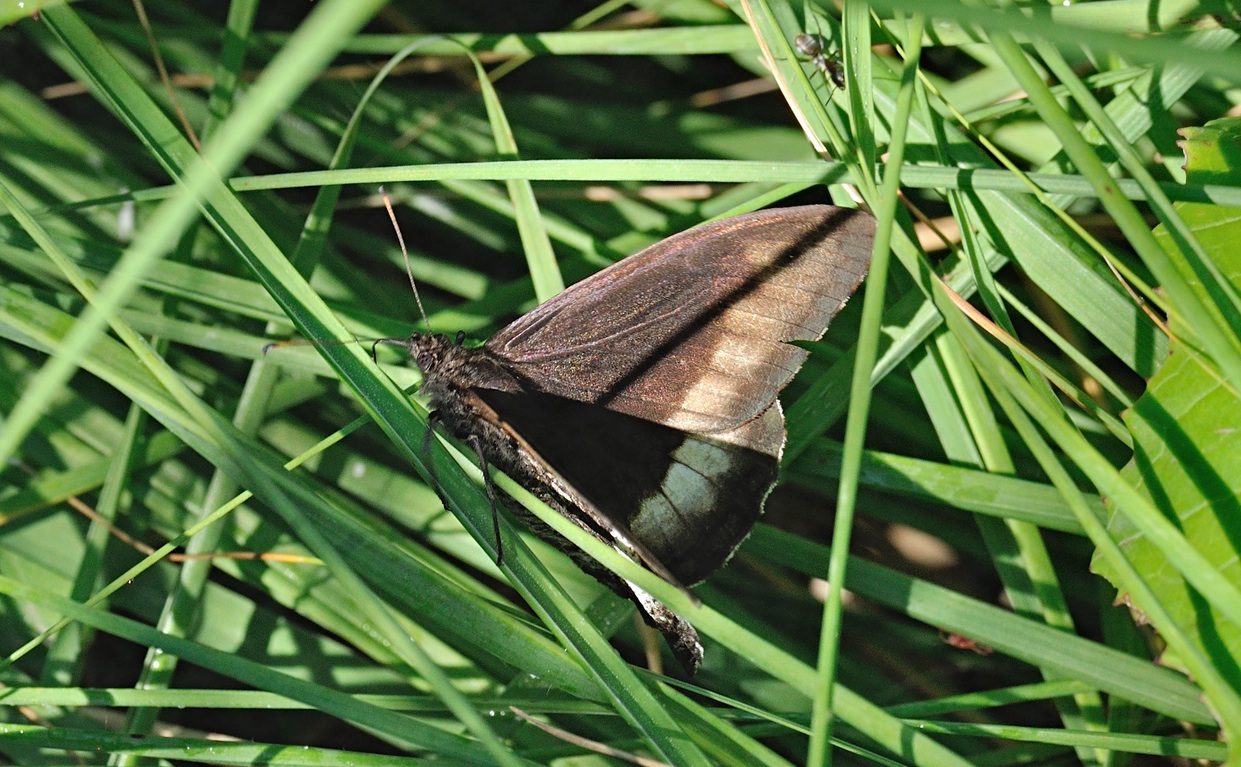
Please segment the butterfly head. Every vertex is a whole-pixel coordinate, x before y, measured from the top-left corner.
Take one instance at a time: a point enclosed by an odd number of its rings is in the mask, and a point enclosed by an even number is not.
[[[374,345],[388,345],[406,348],[412,360],[424,374],[437,370],[446,355],[446,350],[452,350],[452,344],[445,336],[438,334],[415,334],[408,338],[381,338],[374,341]]]
[[[426,375],[432,374],[440,368],[446,356],[450,355],[455,346],[444,334],[415,334],[403,343],[409,352],[412,360],[421,371]]]

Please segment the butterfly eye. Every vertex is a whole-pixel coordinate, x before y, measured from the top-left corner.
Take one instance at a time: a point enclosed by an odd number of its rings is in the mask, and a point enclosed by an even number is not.
[[[442,356],[441,350],[447,347],[447,340],[442,336],[419,336],[415,335],[407,346],[410,353],[412,362],[425,374],[430,370],[436,368]]]

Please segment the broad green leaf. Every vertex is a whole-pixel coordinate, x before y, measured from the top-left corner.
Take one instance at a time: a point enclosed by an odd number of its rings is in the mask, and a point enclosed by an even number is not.
[[[1134,456],[1124,472],[1182,532],[1188,541],[1235,583],[1241,579],[1241,382],[1224,380],[1211,360],[1177,339],[1178,326],[1172,306],[1172,354],[1151,380],[1145,393],[1123,417],[1133,436]],[[1165,558],[1158,542],[1136,532],[1129,520],[1114,508],[1108,527],[1171,614],[1238,687],[1241,682],[1241,629],[1209,607]],[[1207,292],[1200,279],[1192,282],[1206,301],[1241,287],[1241,209],[1184,202],[1176,206],[1225,281]],[[1189,178],[1237,184],[1241,177],[1241,156],[1237,151],[1241,121],[1231,119],[1184,131]],[[1180,668],[1179,659],[1165,653],[1163,663]],[[1104,576],[1112,575],[1096,558],[1095,565]],[[1168,247],[1168,234],[1161,228],[1156,233]],[[1143,604],[1132,605],[1141,613]]]

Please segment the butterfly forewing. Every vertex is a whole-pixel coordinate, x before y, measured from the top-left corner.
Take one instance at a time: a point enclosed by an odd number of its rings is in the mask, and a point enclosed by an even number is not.
[[[763,412],[804,361],[805,352],[786,341],[817,339],[865,275],[873,232],[873,217],[851,210],[822,205],[757,212],[704,225],[664,240],[576,285],[500,331],[485,346],[541,391],[597,404],[687,431],[707,433],[729,430]]]

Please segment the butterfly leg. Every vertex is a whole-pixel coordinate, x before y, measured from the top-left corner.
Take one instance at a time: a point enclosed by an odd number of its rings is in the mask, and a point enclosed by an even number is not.
[[[484,479],[484,483],[487,495],[490,502],[493,526],[493,532],[496,549],[496,566],[502,565],[503,553],[503,546],[500,529],[497,505],[497,498],[482,440],[476,435],[469,435],[466,440],[476,453]]]
[[[468,435],[464,439],[476,453],[484,479],[484,483],[491,509],[494,539],[496,547],[496,565],[502,564],[503,548],[497,509],[497,497],[489,469],[489,463],[483,449],[483,443],[477,435]],[[422,448],[423,454],[429,456],[435,427],[445,422],[443,415],[437,410],[432,410],[428,415],[428,428],[424,434]],[[432,485],[439,496],[439,488],[433,462],[428,461],[428,468],[431,474]],[[447,507],[445,500],[440,494],[440,501]]]
[[[428,413],[427,428],[423,435],[422,450],[423,455],[429,458],[431,448],[431,444],[434,434],[435,428],[444,420],[438,410],[432,410]],[[437,479],[434,474],[434,463],[428,459],[428,467],[433,484],[438,485]]]

